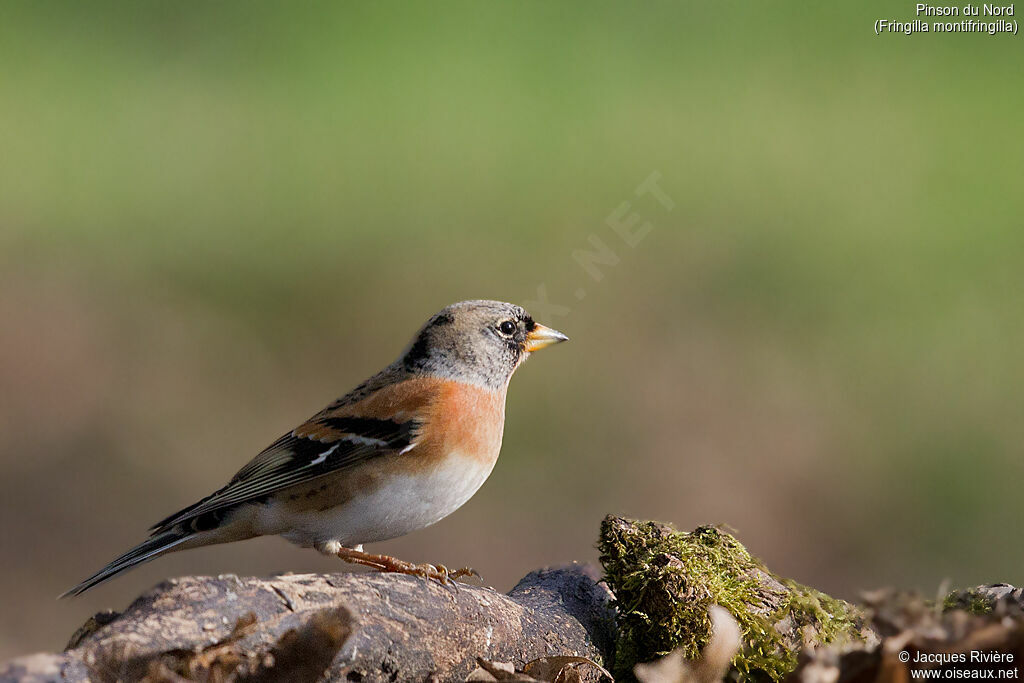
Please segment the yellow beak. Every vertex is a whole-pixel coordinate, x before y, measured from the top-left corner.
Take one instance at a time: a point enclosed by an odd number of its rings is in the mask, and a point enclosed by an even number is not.
[[[540,324],[535,324],[534,329],[527,334],[525,349],[528,352],[533,352],[551,345],[562,342],[567,341],[569,337],[558,331]]]

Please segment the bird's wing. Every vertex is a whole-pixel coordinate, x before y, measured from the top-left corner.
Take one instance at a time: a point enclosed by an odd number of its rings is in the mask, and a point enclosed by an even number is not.
[[[337,401],[296,429],[280,438],[241,469],[224,488],[156,524],[151,530],[158,532],[209,513],[247,502],[255,502],[282,489],[309,481],[327,474],[346,470],[373,458],[403,453],[414,447],[421,427],[421,410],[429,401],[429,392],[416,382],[389,383],[377,390],[368,390],[364,387]]]

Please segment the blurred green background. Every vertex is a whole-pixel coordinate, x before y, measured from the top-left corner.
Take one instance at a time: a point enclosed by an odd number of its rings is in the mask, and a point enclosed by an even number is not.
[[[1021,400],[1024,369],[1022,42],[1007,35],[873,35],[875,18],[912,19],[913,3],[468,3],[464,4],[4,3],[0,12],[0,530],[2,536],[0,657],[58,647],[93,610],[124,606],[139,591],[172,574],[340,570],[337,563],[274,538],[171,555],[69,603],[53,598],[141,538],[149,524],[213,490],[270,441],[394,358],[429,314],[455,300],[483,297],[527,303],[546,297],[569,311],[534,306],[537,317],[572,336],[572,342],[532,358],[511,383],[503,455],[483,490],[459,512],[431,529],[371,548],[415,560],[474,565],[499,590],[539,565],[593,559],[599,520],[607,512],[673,521],[683,528],[726,522],[778,571],[845,597],[886,584],[934,593],[945,578],[960,586],[1002,580],[1020,584],[1024,551],[1014,534],[1024,513]],[[631,248],[606,223],[626,203],[654,228]],[[595,248],[595,239],[615,255],[595,279],[572,253]],[[634,190],[655,172],[674,209]]]

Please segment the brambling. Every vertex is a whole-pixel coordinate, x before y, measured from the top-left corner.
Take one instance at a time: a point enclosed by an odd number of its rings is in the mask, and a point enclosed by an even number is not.
[[[79,594],[131,568],[169,552],[277,534],[291,542],[379,570],[419,575],[443,582],[475,573],[467,567],[450,573],[443,565],[420,565],[362,551],[362,544],[395,538],[432,525],[458,509],[479,489],[494,467],[502,441],[506,392],[513,371],[534,351],[568,339],[564,334],[535,322],[522,307],[497,301],[477,300],[451,304],[430,319],[396,361],[270,445],[245,466],[223,488],[154,525],[148,538],[61,596]]]

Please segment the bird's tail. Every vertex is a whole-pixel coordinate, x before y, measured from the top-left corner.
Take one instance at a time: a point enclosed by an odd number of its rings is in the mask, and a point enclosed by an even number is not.
[[[162,555],[174,549],[196,535],[192,530],[178,526],[158,533],[131,549],[114,560],[97,572],[74,587],[62,594],[60,598],[79,595],[93,587],[102,583],[125,571]]]

